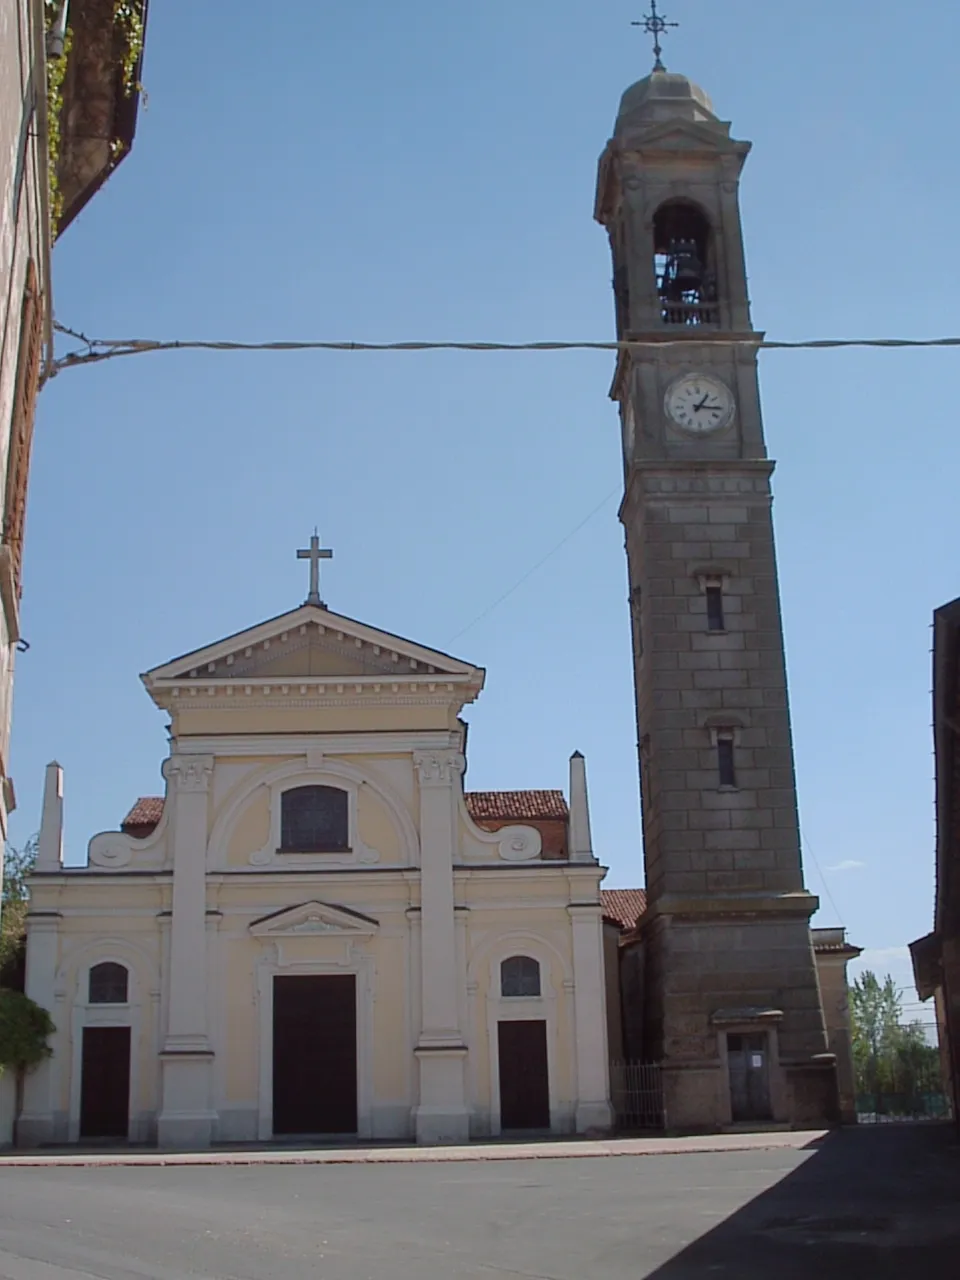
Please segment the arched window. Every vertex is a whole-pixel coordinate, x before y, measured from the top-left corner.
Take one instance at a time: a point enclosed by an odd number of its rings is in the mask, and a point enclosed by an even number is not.
[[[93,1004],[125,1004],[128,1000],[128,970],[124,965],[114,962],[102,962],[92,967],[89,976],[89,986],[88,1003]]]
[[[657,286],[662,306],[662,320],[667,324],[698,325],[719,323],[716,270],[713,260],[712,234],[708,219],[697,206],[683,201],[671,201],[660,207],[654,218],[654,249]]]
[[[517,955],[503,961],[501,967],[501,996],[506,997],[539,997],[541,993],[540,965],[533,957]]]
[[[348,833],[348,794],[341,789],[322,785],[311,785],[294,788],[283,792],[281,798],[281,852],[343,852],[349,850]]]

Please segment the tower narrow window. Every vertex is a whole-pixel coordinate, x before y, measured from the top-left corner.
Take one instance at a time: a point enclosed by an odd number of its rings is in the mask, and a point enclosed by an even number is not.
[[[719,785],[723,787],[736,787],[736,776],[734,754],[734,741],[732,733],[720,733],[717,738],[717,750]]]
[[[714,325],[720,323],[716,274],[712,262],[712,237],[709,222],[698,207],[683,201],[672,201],[660,207],[654,218],[654,250],[657,287],[661,302],[661,317],[664,324],[689,326]]]
[[[708,630],[715,632],[725,630],[723,591],[721,583],[708,583],[705,588],[707,610]]]

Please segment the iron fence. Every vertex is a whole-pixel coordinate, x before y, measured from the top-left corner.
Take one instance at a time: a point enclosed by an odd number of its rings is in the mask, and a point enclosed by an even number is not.
[[[938,1120],[950,1118],[951,1112],[949,1100],[945,1093],[935,1091],[919,1093],[870,1093],[858,1094],[856,1100],[857,1119],[859,1124],[873,1124],[920,1120]]]
[[[618,1129],[624,1131],[651,1130],[662,1130],[667,1126],[663,1097],[661,1065],[619,1061],[611,1063],[611,1096]]]

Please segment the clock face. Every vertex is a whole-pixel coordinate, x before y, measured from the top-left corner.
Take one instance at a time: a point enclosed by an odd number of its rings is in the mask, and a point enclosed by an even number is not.
[[[734,395],[723,381],[714,376],[693,373],[685,375],[673,382],[666,392],[664,406],[669,419],[686,431],[700,435],[722,430],[732,422],[735,411]]]

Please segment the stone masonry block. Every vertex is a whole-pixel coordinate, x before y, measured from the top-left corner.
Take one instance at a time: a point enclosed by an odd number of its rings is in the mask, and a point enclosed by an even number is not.
[[[711,543],[702,541],[672,542],[671,551],[674,560],[685,561],[691,559],[708,561],[711,557]]]
[[[722,810],[692,810],[688,816],[689,824],[692,829],[698,829],[706,831],[729,830],[732,824],[732,816],[730,811]]]
[[[725,504],[712,504],[709,509],[709,518],[711,523],[726,524],[746,524],[748,520],[748,510],[746,506],[729,506]]]
[[[757,830],[772,828],[774,824],[774,814],[768,810],[755,810],[730,811],[731,826],[739,830],[753,829]]]
[[[749,673],[740,671],[719,671],[697,671],[692,673],[693,687],[697,689],[710,690],[739,689],[747,686]]]
[[[681,692],[679,696],[682,708],[705,712],[719,710],[723,705],[721,691],[717,690],[692,689]]]
[[[757,807],[758,798],[756,792],[748,789],[724,791],[715,790],[703,792],[700,801],[704,809],[724,809],[732,811],[742,811],[753,810]]]
[[[740,633],[720,632],[706,632],[699,634],[695,633],[689,636],[690,647],[694,650],[717,653],[726,653],[741,652],[747,648],[744,635]]]
[[[719,670],[721,665],[721,658],[728,658],[732,657],[743,658],[750,656],[744,653],[734,654],[721,654],[714,652],[696,651],[679,654],[679,665],[681,669],[693,671],[698,670]]]
[[[695,507],[685,503],[677,503],[675,507],[667,507],[667,514],[673,525],[706,525],[709,518],[707,507]]]
[[[710,851],[723,850],[737,851],[745,849],[759,849],[761,832],[749,830],[712,830],[705,833],[705,849]]]
[[[757,669],[760,665],[761,654],[755,652],[745,651],[735,651],[733,652],[723,652],[719,654],[719,664],[722,669],[751,670]]]

